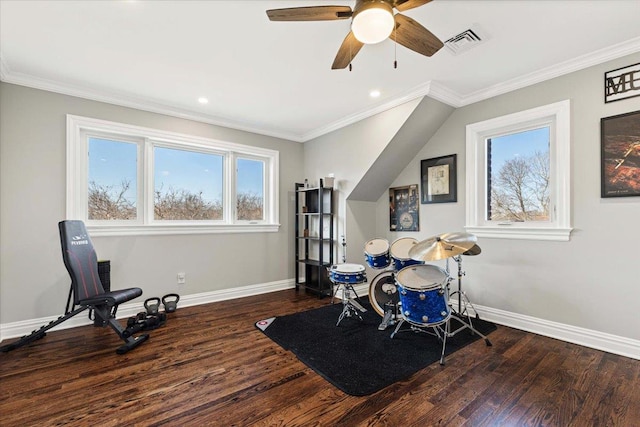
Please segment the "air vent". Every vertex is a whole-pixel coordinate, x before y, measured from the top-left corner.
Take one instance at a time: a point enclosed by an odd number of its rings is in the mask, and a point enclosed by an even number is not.
[[[483,30],[475,23],[471,28],[445,41],[444,44],[451,53],[457,55],[467,51],[485,42],[488,38]]]

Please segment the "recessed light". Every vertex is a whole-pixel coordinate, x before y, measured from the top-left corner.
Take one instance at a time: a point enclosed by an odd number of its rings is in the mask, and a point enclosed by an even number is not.
[[[378,90],[373,90],[369,93],[370,97],[375,98],[379,97],[381,94],[382,93]]]
[[[198,97],[198,102],[201,104],[208,104],[208,99],[204,97],[200,97],[199,99]]]

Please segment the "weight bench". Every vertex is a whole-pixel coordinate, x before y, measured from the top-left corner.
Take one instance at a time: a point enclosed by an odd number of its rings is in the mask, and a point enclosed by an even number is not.
[[[105,292],[98,275],[97,256],[87,231],[83,222],[76,220],[65,220],[58,223],[59,228],[63,260],[71,279],[71,286],[64,315],[28,335],[13,343],[0,347],[0,351],[7,352],[37,340],[45,336],[47,331],[70,318],[88,309],[93,310],[95,319],[104,325],[109,325],[125,343],[115,351],[119,354],[123,354],[136,347],[148,339],[148,334],[142,334],[135,337],[122,327],[115,316],[119,305],[142,295],[142,291],[139,287]],[[73,305],[70,304],[73,297]]]

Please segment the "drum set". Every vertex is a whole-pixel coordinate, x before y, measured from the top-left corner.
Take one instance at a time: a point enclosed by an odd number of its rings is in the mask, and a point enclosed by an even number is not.
[[[391,244],[385,239],[377,238],[367,241],[364,248],[365,261],[370,268],[384,270],[372,280],[369,287],[369,299],[372,307],[383,319],[377,329],[384,330],[391,325],[396,325],[391,337],[402,331],[422,332],[434,335],[443,343],[440,364],[444,364],[444,357],[447,339],[466,329],[482,337],[488,347],[492,345],[488,338],[473,327],[469,308],[473,309],[476,318],[478,318],[477,312],[462,289],[462,277],[466,274],[462,269],[463,256],[478,256],[481,252],[474,234],[457,232],[438,235],[420,242],[413,238],[407,237],[399,238]],[[359,302],[353,285],[367,281],[364,266],[356,264],[341,264],[330,267],[330,280],[339,287],[343,285],[343,310],[338,320],[338,326],[343,318],[355,315],[361,319],[360,312],[367,311]],[[457,290],[450,293],[450,283],[453,279],[449,269],[449,258],[457,263]],[[446,269],[425,262],[446,260]],[[460,326],[452,332],[450,322],[453,315]],[[450,305],[449,298],[457,296],[457,308]],[[401,330],[401,326],[406,322],[410,327]]]

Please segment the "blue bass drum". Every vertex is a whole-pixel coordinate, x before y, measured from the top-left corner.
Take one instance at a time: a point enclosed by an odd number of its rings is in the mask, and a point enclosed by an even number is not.
[[[415,239],[410,237],[398,238],[393,242],[390,248],[390,252],[394,263],[394,267],[395,271],[399,271],[408,266],[420,264],[424,264],[424,261],[420,261],[414,260],[409,257],[409,252],[411,248],[419,242]]]
[[[346,264],[332,265],[329,271],[329,279],[335,284],[356,284],[366,282],[366,274],[364,266],[356,264],[352,264],[344,263]]]
[[[389,248],[390,250],[389,242],[385,239],[377,238],[368,241],[365,245],[364,252],[366,262],[371,268],[378,269],[383,269],[389,266],[391,262],[389,254]]]
[[[448,303],[448,297],[446,286],[448,277],[444,270],[434,265],[425,264],[410,266],[403,269],[396,275],[396,283],[398,287],[400,302],[400,311],[402,316],[407,322],[420,327],[432,327],[446,322],[451,317],[451,310]]]

